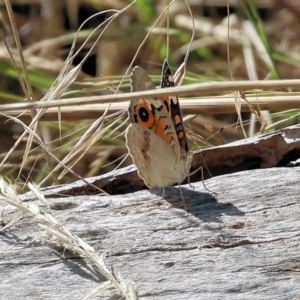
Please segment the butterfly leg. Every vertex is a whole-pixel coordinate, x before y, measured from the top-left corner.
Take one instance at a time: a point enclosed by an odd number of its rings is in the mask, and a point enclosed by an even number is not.
[[[182,202],[184,206],[186,212],[187,210],[187,208],[184,198],[180,184],[178,185],[179,187],[179,189],[182,201]]]
[[[214,192],[208,189],[205,184],[204,179],[203,167],[201,166],[194,171],[188,175],[188,180],[189,184],[194,191],[195,187],[191,184],[190,180],[190,176],[196,173],[200,170],[201,170],[201,180],[204,187],[208,192],[213,193],[214,193]]]
[[[163,186],[162,201],[164,199],[165,193],[165,187]]]

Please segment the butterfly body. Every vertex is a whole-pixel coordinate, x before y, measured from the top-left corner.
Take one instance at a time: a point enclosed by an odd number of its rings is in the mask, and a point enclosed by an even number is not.
[[[161,97],[163,98],[141,99],[131,100],[128,111],[131,123],[126,132],[126,144],[133,161],[137,168],[139,175],[150,189],[156,187],[164,187],[175,184],[179,184],[189,175],[192,159],[192,155],[188,150],[186,136],[182,121],[179,103],[177,97]],[[132,92],[155,89],[155,86],[146,72],[141,67],[135,67],[131,75]],[[163,74],[161,84],[162,89],[174,85],[173,80],[168,63],[165,61],[163,67]]]

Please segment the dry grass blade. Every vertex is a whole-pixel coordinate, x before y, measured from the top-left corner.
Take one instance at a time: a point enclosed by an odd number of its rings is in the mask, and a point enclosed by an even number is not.
[[[260,55],[262,60],[264,60],[268,67],[272,69],[273,65],[272,62],[265,48],[254,27],[252,23],[248,21],[243,21],[241,28],[241,30],[248,39],[244,39],[243,51],[244,55],[244,59],[245,65],[247,69],[248,76],[250,80],[257,80],[258,76],[254,56],[255,58],[251,45],[251,41],[257,50],[259,56]],[[246,100],[245,96],[242,92],[241,98],[247,102],[251,111],[251,115],[248,133],[249,136],[253,136],[255,133],[256,117],[258,117],[258,120],[261,124],[261,128],[260,132],[264,132],[265,127],[264,126],[265,122],[260,122],[261,120],[260,116],[263,114],[267,117],[265,118],[268,119],[269,112],[265,110],[265,111],[261,112],[259,108],[258,111],[253,109],[254,106]],[[258,51],[263,46],[263,53]]]
[[[212,96],[187,98],[179,98],[181,110],[184,114],[213,114],[235,113],[234,99],[234,95],[226,95],[222,96]],[[279,92],[275,93],[271,92],[267,94],[265,93],[260,94],[257,91],[257,94],[245,94],[247,98],[248,103],[252,105],[259,105],[260,109],[278,111],[283,110],[300,108],[300,95],[296,92]],[[107,107],[107,103],[103,104],[88,104],[65,107],[61,108],[64,122],[70,120],[96,119],[103,114]],[[116,115],[121,115],[128,106],[128,102],[122,101],[124,102],[111,103],[110,108],[110,112]],[[57,121],[57,107],[50,108],[41,116],[41,120],[46,121]],[[19,115],[23,110],[16,108],[18,109],[10,110],[6,114],[13,116],[17,116],[24,122],[28,123],[31,119],[28,114]],[[242,113],[251,111],[247,103],[242,101],[241,106]],[[113,118],[116,116],[107,116],[107,118]]]
[[[26,96],[28,101],[32,101],[33,99],[33,94],[27,70],[25,60],[23,55],[22,48],[16,24],[10,0],[5,0],[5,3],[11,25],[12,30],[13,32],[14,40],[16,44],[21,63],[22,69],[25,79],[25,85],[22,76],[19,76],[19,79],[22,84],[23,90]]]
[[[253,133],[249,136],[252,136],[253,135],[254,129],[253,129],[255,121],[257,120],[261,125],[260,129],[260,133],[266,132],[265,131],[268,122],[269,116],[269,112],[267,111],[261,111],[259,107],[259,105],[257,105],[257,109],[254,108],[254,104],[253,104],[249,102],[244,94],[241,94],[240,96],[249,106],[249,108],[252,114],[251,113],[251,118],[250,131],[252,128],[252,132],[249,133]]]
[[[190,53],[192,45],[194,40],[195,32],[195,27],[193,15],[190,7],[187,1],[185,0],[185,3],[192,21],[192,33],[190,41],[186,48],[184,60],[183,62],[176,71],[174,75],[174,82],[175,86],[181,85],[183,80],[184,80],[186,72],[186,67],[187,63]]]
[[[13,206],[19,209],[21,211],[15,215],[4,227],[0,229],[0,231],[3,231],[11,226],[20,219],[27,213],[27,209],[19,198],[13,186],[9,184],[6,183],[2,177],[0,177],[0,200],[5,201],[5,203]]]
[[[26,96],[28,101],[33,101],[33,92],[32,90],[28,72],[26,66],[21,44],[16,24],[10,1],[9,0],[5,0],[6,9],[8,13],[11,26],[13,32],[14,40],[16,44],[21,63],[22,69],[22,73],[25,78],[25,85],[23,78],[18,71],[19,80]],[[26,143],[26,147],[24,151],[24,155],[23,155],[21,167],[19,171],[19,175],[20,175],[28,156],[32,143],[32,138],[33,137],[29,136]],[[52,169],[52,163],[50,158],[48,154],[44,150],[44,156],[46,161],[49,168]],[[38,123],[33,129],[33,130],[38,132],[42,141],[43,139],[42,131]],[[52,178],[55,183],[59,183],[58,182],[56,174],[52,171]],[[32,117],[36,116],[36,112],[33,108],[31,111]],[[7,49],[11,55],[8,47]],[[18,69],[16,65],[16,69]]]
[[[235,92],[234,94],[235,104],[236,112],[238,116],[238,120],[242,130],[244,137],[245,138],[247,138],[246,132],[244,128],[243,123],[241,112],[241,106],[242,100],[241,102],[240,92]]]
[[[46,102],[36,102],[26,103],[8,104],[0,105],[0,111],[3,112],[17,110],[26,110],[34,108],[47,108],[56,107],[73,106],[93,104],[108,103],[112,102],[116,103],[130,100],[131,99],[137,99],[142,98],[147,99],[155,97],[172,96],[200,95],[202,96],[221,93],[234,91],[259,90],[275,90],[289,88],[299,88],[300,84],[300,79],[292,79],[290,80],[277,80],[255,81],[241,81],[221,82],[199,83],[173,87],[167,89],[159,89],[147,91],[100,96],[93,96],[63,99],[56,99],[56,101]]]

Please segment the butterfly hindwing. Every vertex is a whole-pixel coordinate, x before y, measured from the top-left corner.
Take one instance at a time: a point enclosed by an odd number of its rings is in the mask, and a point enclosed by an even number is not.
[[[187,139],[183,123],[183,120],[178,99],[176,96],[164,96],[163,100],[168,109],[171,119],[174,125],[178,140],[180,146],[187,152],[188,152],[188,146]],[[174,87],[174,80],[168,63],[165,59],[162,70],[161,88]]]
[[[187,145],[182,144],[185,137],[184,129],[180,127],[181,121],[181,114],[179,104],[177,98],[170,97],[160,98],[144,98],[132,99],[129,105],[128,112],[131,123],[126,130],[126,144],[130,154],[137,169],[139,175],[150,189],[156,187],[165,187],[176,183],[179,184],[188,176],[192,160],[192,153],[186,151]],[[141,67],[135,67],[132,72],[131,79],[132,92],[150,90],[156,88],[147,73]],[[167,70],[165,62],[163,72],[162,87],[166,87],[173,83],[170,71]],[[181,131],[183,134],[183,139],[180,135]]]

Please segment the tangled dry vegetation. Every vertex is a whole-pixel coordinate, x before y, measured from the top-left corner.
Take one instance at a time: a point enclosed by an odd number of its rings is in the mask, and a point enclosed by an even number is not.
[[[6,176],[20,188],[28,181],[44,186],[56,183],[67,183],[77,179],[105,173],[115,168],[126,153],[123,133],[126,127],[124,112],[127,106],[129,86],[128,74],[132,66],[139,65],[146,69],[158,84],[161,61],[168,56],[174,72],[186,55],[193,30],[191,17],[184,1],[174,1],[168,14],[166,10],[167,1],[152,3],[141,1],[129,5],[129,1],[86,1],[10,1],[13,10],[2,11],[3,34],[6,42],[1,45],[1,94],[2,104],[15,104],[1,109],[1,175]],[[186,122],[193,149],[222,144],[276,128],[297,123],[299,95],[296,88],[297,84],[282,79],[297,79],[299,62],[298,47],[298,12],[284,1],[241,1],[238,7],[232,6],[227,10],[226,1],[210,1],[206,6],[190,2],[195,24],[195,33],[186,67],[187,72],[182,86],[178,87],[183,113],[188,116]],[[24,97],[40,104],[47,101],[50,109],[23,109]],[[58,109],[55,100],[59,98],[69,102],[68,106]],[[247,80],[256,81],[246,89],[235,80]],[[191,88],[190,84],[207,82],[215,85],[206,87]],[[280,85],[274,82],[264,89],[265,79],[281,79]],[[103,97],[116,95],[121,98],[113,100],[109,110],[105,112],[110,99]],[[130,164],[131,160],[127,158],[122,166]],[[80,104],[93,102],[85,106]],[[20,77],[21,72],[27,76]],[[181,88],[187,89],[180,93]]]
[[[165,10],[169,1],[94,1],[90,0],[58,1],[7,1],[1,16],[3,42],[0,48],[1,100],[0,131],[1,175],[9,179],[19,192],[26,190],[28,181],[43,186],[61,183],[68,183],[77,179],[105,173],[115,168],[127,152],[123,135],[126,125],[124,111],[130,98],[129,75],[132,66],[139,65],[146,69],[158,84],[161,63],[167,56],[174,72],[189,53],[183,86],[174,88],[173,92],[179,95],[193,149],[223,144],[249,136],[298,123],[300,96],[298,90],[300,57],[298,51],[300,11],[288,1],[255,0],[239,1],[239,6],[226,7],[227,1],[208,1],[205,5],[189,0],[193,19],[184,1],[174,1],[169,11]],[[89,297],[111,286],[127,299],[138,298],[134,284],[106,268],[103,257],[98,257],[90,246],[64,228],[49,211],[41,212],[38,205],[25,205],[11,186],[0,180],[1,200],[21,210],[7,226],[15,222],[26,214],[32,214],[50,240],[85,257],[99,269],[101,274],[110,280],[109,284],[99,286]],[[34,185],[28,185],[38,199],[48,210],[48,204]],[[189,49],[189,43],[194,29],[194,38]],[[122,166],[132,163],[127,157]],[[58,107],[59,98],[64,105]],[[158,90],[154,93],[166,93]]]

